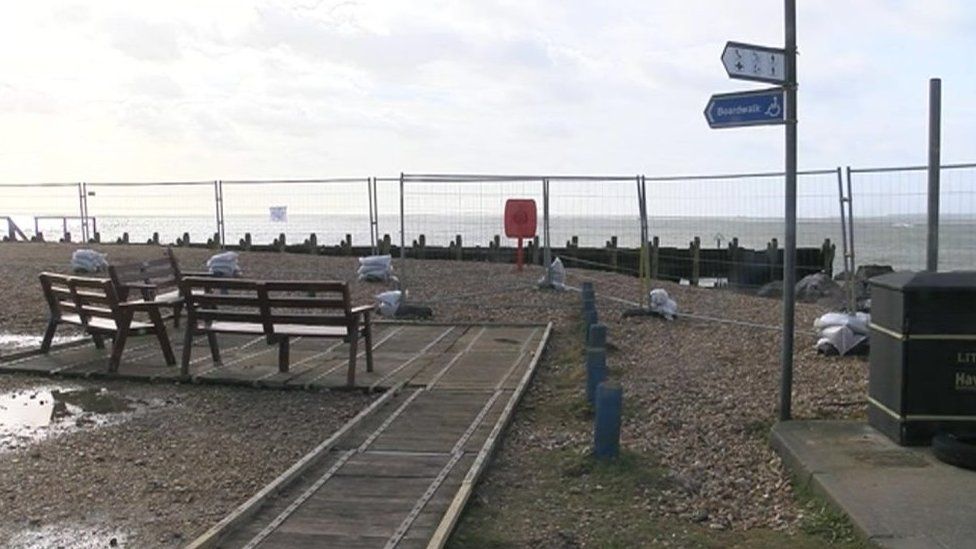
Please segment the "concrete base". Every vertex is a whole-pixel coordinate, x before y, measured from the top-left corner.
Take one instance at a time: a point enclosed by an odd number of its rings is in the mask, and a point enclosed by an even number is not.
[[[976,546],[976,473],[939,462],[928,448],[908,448],[899,446],[866,423],[847,421],[791,421],[777,423],[772,429],[772,445],[795,474],[800,484],[809,486],[846,513],[863,536],[882,547],[901,548],[959,548]]]

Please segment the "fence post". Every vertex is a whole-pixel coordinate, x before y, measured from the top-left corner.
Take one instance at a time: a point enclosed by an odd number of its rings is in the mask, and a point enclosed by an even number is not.
[[[698,286],[700,277],[700,252],[701,242],[699,236],[695,236],[691,243],[691,248],[692,270],[689,282],[691,286]]]
[[[929,117],[928,150],[928,187],[927,218],[928,222],[927,239],[926,270],[933,272],[938,271],[939,239],[940,197],[941,139],[941,79],[932,77],[929,84]]]
[[[552,262],[550,236],[549,198],[549,183],[548,179],[543,179],[543,239],[544,243],[543,260],[545,271],[545,283],[546,287],[551,287],[552,283],[552,275],[550,267]]]
[[[658,235],[652,238],[651,251],[651,279],[659,279],[659,267],[660,269],[659,254],[660,243]]]

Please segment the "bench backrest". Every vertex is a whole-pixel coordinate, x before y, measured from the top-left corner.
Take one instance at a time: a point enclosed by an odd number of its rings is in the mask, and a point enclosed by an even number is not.
[[[38,275],[48,304],[53,316],[59,318],[65,315],[74,314],[78,315],[82,324],[87,325],[89,320],[93,317],[105,318],[114,320],[118,318],[118,309],[119,299],[114,285],[111,280],[95,278],[72,276],[45,272]]]
[[[132,283],[150,284],[156,286],[157,291],[166,291],[178,289],[181,276],[179,265],[171,249],[167,247],[164,255],[158,258],[140,262],[109,266],[109,275],[113,282],[120,288]]]
[[[279,324],[322,326],[349,326],[353,321],[348,287],[344,282],[332,281],[262,281],[242,279],[188,277],[181,280],[181,291],[187,306],[188,318],[193,322],[240,322],[261,324],[268,335],[274,334],[274,325]]]

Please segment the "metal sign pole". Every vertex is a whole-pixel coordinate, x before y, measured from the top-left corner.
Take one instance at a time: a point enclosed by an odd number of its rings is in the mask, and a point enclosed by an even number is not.
[[[542,182],[543,188],[543,242],[544,246],[543,253],[543,260],[545,271],[545,283],[548,288],[552,283],[550,266],[552,261],[550,244],[549,215],[549,181],[544,178]]]
[[[783,332],[781,385],[779,417],[781,421],[791,420],[793,364],[794,341],[796,235],[797,177],[797,87],[796,46],[796,0],[785,0],[784,14],[785,18],[786,82],[784,86],[786,94],[785,159],[786,182],[785,197],[785,232],[783,290]]]
[[[937,78],[931,78],[929,89],[929,125],[928,158],[928,193],[927,216],[928,223],[927,238],[927,253],[926,270],[934,273],[938,270],[939,227],[940,205],[940,189],[941,109],[941,80]]]
[[[400,280],[401,300],[401,304],[407,302],[406,281],[407,274],[406,263],[405,230],[405,210],[404,191],[405,187],[404,182],[404,175],[401,171],[400,178],[400,248],[401,270]]]

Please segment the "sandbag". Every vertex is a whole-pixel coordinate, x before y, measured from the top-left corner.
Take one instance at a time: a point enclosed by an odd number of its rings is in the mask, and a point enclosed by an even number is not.
[[[845,326],[851,329],[854,333],[862,335],[869,335],[870,314],[862,312],[858,312],[853,315],[836,312],[831,312],[821,316],[814,321],[814,328],[821,331],[827,328],[837,326]]]
[[[651,311],[660,315],[669,320],[673,320],[678,312],[678,308],[677,304],[664,289],[659,288],[650,291],[649,296],[649,307]]]
[[[816,346],[817,350],[828,355],[834,354],[845,355],[849,352],[857,347],[868,339],[868,335],[858,334],[854,333],[849,326],[838,325],[825,328],[821,331],[821,337]]]
[[[239,275],[241,271],[238,265],[238,253],[233,251],[229,251],[216,254],[209,259],[206,263],[210,274],[217,276],[233,277]]]
[[[548,269],[548,281],[554,289],[564,290],[566,288],[565,284],[566,274],[565,268],[558,256],[551,264]],[[544,276],[537,281],[540,286],[546,285],[547,280],[547,276]]]
[[[393,290],[391,291],[383,292],[374,296],[377,302],[380,315],[387,317],[394,317],[398,310],[402,301],[402,292],[398,290]]]
[[[70,264],[73,272],[90,273],[95,273],[107,269],[108,264],[106,259],[107,255],[90,249],[78,249],[73,252]]]
[[[357,271],[358,280],[363,281],[374,282],[379,281],[386,282],[393,276],[392,259],[391,255],[378,255],[374,256],[359,257],[359,263],[360,265]]]

